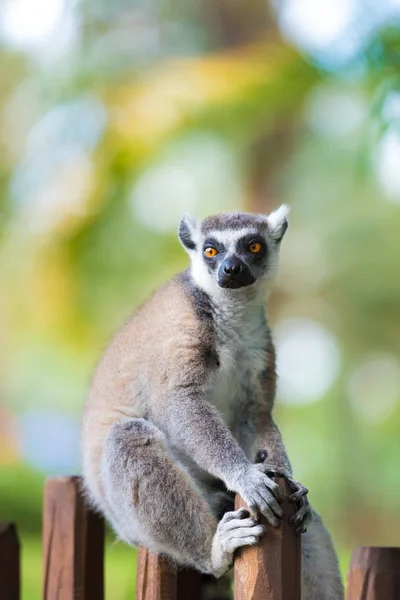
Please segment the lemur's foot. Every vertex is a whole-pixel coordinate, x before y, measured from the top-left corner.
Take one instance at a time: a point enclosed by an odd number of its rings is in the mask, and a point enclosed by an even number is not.
[[[290,492],[288,500],[296,505],[296,512],[290,517],[289,522],[295,525],[296,534],[306,533],[308,527],[312,520],[312,512],[307,497],[308,489],[300,483],[294,480],[285,469],[282,469],[266,464],[265,473],[270,477],[283,477],[287,482]],[[257,456],[257,460],[261,462],[266,459],[266,452],[260,451]]]
[[[217,530],[214,537],[212,549],[212,572],[214,576],[219,577],[232,567],[234,551],[238,548],[247,545],[252,545],[256,544],[265,531],[265,527],[259,524],[255,519],[251,518],[248,510],[242,508],[238,510],[226,513],[218,524]]]

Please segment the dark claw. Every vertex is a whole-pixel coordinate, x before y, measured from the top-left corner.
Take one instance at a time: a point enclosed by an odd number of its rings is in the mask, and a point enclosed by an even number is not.
[[[289,488],[292,493],[289,497],[289,501],[296,504],[297,511],[294,516],[294,522],[296,527],[296,531],[298,534],[305,533],[309,524],[312,522],[312,512],[307,497],[308,489],[299,483],[291,478],[288,481]]]
[[[289,520],[289,522],[295,525],[296,533],[300,534],[306,532],[308,526],[312,520],[312,514],[307,500],[302,500],[302,505],[299,509]]]
[[[308,513],[308,506],[304,504],[290,519],[289,522],[297,524],[295,525],[299,525],[307,515]]]
[[[299,486],[298,490],[291,494],[288,498],[290,502],[295,503],[299,501],[300,499],[308,494],[308,489],[305,487],[298,484]]]
[[[307,532],[307,526],[303,523],[295,527],[295,531],[297,535],[299,535],[303,534]]]
[[[265,473],[271,477],[283,477],[287,482],[289,488],[290,494],[288,499],[291,503],[295,503],[297,508],[296,513],[288,520],[295,525],[295,529],[297,534],[305,533],[312,520],[312,512],[307,497],[308,489],[295,480],[283,469],[279,469],[274,467],[270,467],[266,465]]]

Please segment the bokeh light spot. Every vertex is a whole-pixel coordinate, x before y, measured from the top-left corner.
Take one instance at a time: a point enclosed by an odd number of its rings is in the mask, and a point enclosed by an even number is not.
[[[130,198],[133,217],[152,230],[162,232],[171,232],[176,230],[183,212],[192,212],[199,217],[226,210],[235,210],[240,204],[240,193],[238,177],[229,147],[216,136],[203,134],[190,136],[173,145],[160,162],[145,171],[137,180],[132,189]]]
[[[280,322],[276,329],[275,338],[277,349],[278,397],[280,402],[287,404],[307,404],[320,400],[334,382],[339,372],[340,356],[338,342],[331,332],[317,322],[308,319],[292,318]]]
[[[31,410],[20,416],[20,424],[22,451],[23,460],[45,474],[64,474],[77,472],[80,460],[79,429],[79,420],[64,414],[53,411]]]
[[[325,86],[321,86],[314,89],[307,102],[305,115],[306,121],[310,128],[318,134],[324,137],[332,137],[339,138],[347,136],[354,132],[364,122],[367,110],[365,103],[360,95],[343,90],[339,88],[333,88]]]
[[[8,44],[30,52],[35,52],[47,59],[58,55],[61,50],[65,50],[65,44],[69,44],[73,41],[76,30],[76,13],[72,3],[65,0],[26,0],[11,0],[4,2],[0,15],[0,35]],[[44,52],[51,49],[51,52]]]
[[[400,134],[398,130],[390,127],[383,136],[381,141],[377,149],[377,153],[375,165],[378,179],[381,186],[388,199],[396,203],[400,203]]]
[[[400,399],[400,362],[394,355],[386,354],[369,356],[363,363],[356,368],[350,376],[348,382],[348,392],[351,405],[357,414],[367,421],[375,423],[383,421],[391,415],[395,409]]]

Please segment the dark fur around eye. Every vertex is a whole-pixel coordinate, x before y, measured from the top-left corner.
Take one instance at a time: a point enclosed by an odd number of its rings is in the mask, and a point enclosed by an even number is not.
[[[204,252],[207,248],[211,247],[215,248],[218,252],[218,255],[223,253],[225,250],[224,246],[218,242],[218,241],[213,238],[207,238],[203,244],[203,254],[204,256]],[[207,260],[211,260],[213,259],[209,259]]]
[[[252,257],[250,258],[254,261],[264,258],[267,252],[267,247],[265,239],[261,236],[253,234],[240,239],[237,245],[237,249],[239,253]],[[256,243],[261,244],[261,250],[255,253],[253,253],[249,250],[249,246]]]

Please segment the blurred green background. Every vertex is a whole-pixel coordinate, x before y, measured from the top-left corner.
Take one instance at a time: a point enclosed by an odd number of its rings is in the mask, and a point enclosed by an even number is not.
[[[400,233],[400,0],[275,0],[80,0],[2,0],[0,10],[0,520],[14,520],[19,527],[23,549],[23,600],[38,600],[41,592],[41,509],[44,477],[54,474],[79,473],[79,419],[93,368],[112,332],[160,284],[188,264],[174,232],[184,210],[201,217],[224,210],[269,211],[283,201],[291,205],[290,227],[283,243],[280,274],[268,306],[277,346],[280,383],[276,413],[297,477],[310,488],[310,498],[326,520],[339,551],[344,574],[353,545],[400,545]],[[135,550],[114,542],[110,534],[107,546],[107,588],[110,599],[121,600],[133,597]]]

